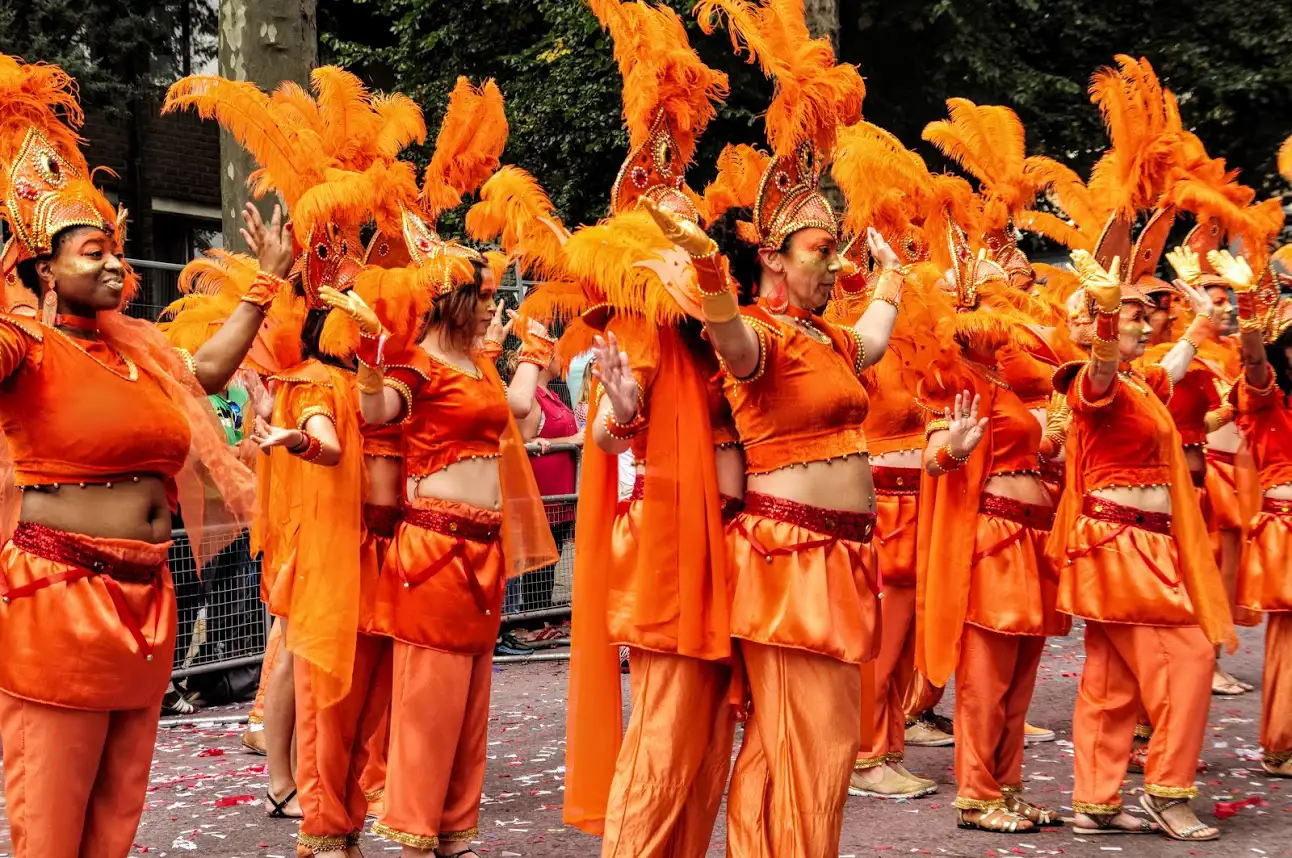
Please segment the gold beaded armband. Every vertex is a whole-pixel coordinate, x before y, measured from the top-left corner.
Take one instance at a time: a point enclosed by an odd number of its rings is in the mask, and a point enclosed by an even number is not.
[[[269,272],[260,271],[241,299],[241,301],[263,309],[281,292],[291,288],[288,281]]]

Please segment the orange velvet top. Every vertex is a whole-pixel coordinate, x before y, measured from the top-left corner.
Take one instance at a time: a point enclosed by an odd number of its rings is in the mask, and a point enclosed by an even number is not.
[[[1037,351],[1031,351],[1012,345],[1001,349],[996,353],[997,365],[1001,374],[1008,380],[1010,387],[1027,408],[1038,408],[1046,405],[1053,391],[1053,375],[1058,363],[1049,351],[1038,343]]]
[[[1146,400],[1169,403],[1172,397],[1173,385],[1165,369],[1158,365],[1148,366],[1143,372],[1127,367],[1120,371],[1108,391],[1097,400],[1087,396],[1087,363],[1075,362],[1063,365],[1055,373],[1054,388],[1066,396],[1075,418],[1083,423],[1089,440],[1085,456],[1084,482],[1087,491],[1116,486],[1168,485],[1171,481],[1172,446],[1176,435],[1172,426],[1161,426],[1146,409]]]
[[[646,420],[647,426],[633,437],[631,447],[634,459],[639,462],[645,461],[648,443],[651,406],[651,388],[659,373],[660,349],[656,332],[652,325],[641,319],[618,314],[611,319],[606,330],[614,333],[622,351],[628,354],[639,390],[641,416]],[[684,335],[681,340],[686,343],[688,356],[705,381],[710,429],[715,446],[740,443],[729,405],[724,397],[720,364],[711,347],[698,336]]]
[[[757,305],[740,309],[745,322],[757,333],[760,349],[758,368],[745,380],[727,375],[724,387],[745,452],[747,474],[765,473],[796,464],[828,460],[868,451],[862,424],[869,411],[869,398],[860,381],[864,350],[854,330],[838,328],[813,315],[810,323],[829,338],[829,343],[819,342],[794,325],[783,323]]]
[[[8,441],[19,486],[88,482],[104,483],[141,474],[172,478],[183,468],[190,450],[190,424],[159,382],[102,342],[81,342],[26,318],[0,314],[0,427]]]
[[[1206,417],[1208,412],[1218,408],[1221,404],[1219,393],[1216,388],[1217,377],[1213,369],[1199,359],[1193,359],[1183,379],[1175,385],[1174,393],[1167,404],[1181,437],[1184,446],[1200,446],[1206,444]]]
[[[919,404],[911,390],[903,382],[900,376],[900,361],[893,353],[887,353],[873,369],[862,375],[869,397],[869,406],[866,421],[866,436],[871,454],[878,455],[892,452],[922,449],[924,442],[926,421],[929,415]]]
[[[403,458],[403,427],[400,423],[386,424],[368,424],[360,418],[360,429],[363,441],[363,450],[365,456],[385,458]]]
[[[475,458],[495,458],[499,456],[504,432],[508,429],[511,417],[504,390],[498,383],[496,374],[483,371],[477,358],[474,373],[459,369],[434,358],[422,348],[415,347],[390,359],[386,366],[385,383],[399,392],[404,401],[403,444],[406,471],[410,477],[422,477],[439,471],[459,461]]]
[[[1268,388],[1259,391],[1248,384],[1245,375],[1234,388],[1238,413],[1237,422],[1250,448],[1260,475],[1260,481],[1263,489],[1292,482],[1292,410],[1286,397],[1276,383],[1272,371]]]

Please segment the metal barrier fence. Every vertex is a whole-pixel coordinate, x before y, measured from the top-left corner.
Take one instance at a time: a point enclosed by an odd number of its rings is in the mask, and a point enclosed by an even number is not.
[[[229,543],[230,531],[204,534],[204,538],[213,549],[227,542],[227,546],[207,565],[199,579],[193,549],[184,530],[175,530],[169,560],[176,591],[178,622],[173,675],[174,679],[261,663],[271,620],[260,599],[260,561],[250,557],[248,534],[242,531]],[[509,582],[502,611],[504,624],[562,617],[570,614],[577,494],[544,496],[546,514],[561,556],[556,564]],[[553,445],[548,455],[573,454],[578,462],[578,448],[572,445]],[[531,455],[539,448],[530,445]]]

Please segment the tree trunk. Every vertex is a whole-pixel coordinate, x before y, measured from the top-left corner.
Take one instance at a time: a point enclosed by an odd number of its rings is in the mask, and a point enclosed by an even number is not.
[[[804,5],[806,22],[811,35],[815,38],[828,37],[834,46],[837,54],[839,45],[840,23],[839,0],[805,0]]]
[[[316,22],[316,0],[219,0],[219,73],[228,79],[251,81],[268,91],[286,79],[308,86],[310,73],[318,61],[318,40]],[[250,196],[246,178],[257,168],[255,162],[229,134],[221,133],[221,189],[223,230],[227,248],[237,251],[247,250],[239,232],[242,222],[240,212]],[[269,198],[258,204],[267,219],[275,200]]]

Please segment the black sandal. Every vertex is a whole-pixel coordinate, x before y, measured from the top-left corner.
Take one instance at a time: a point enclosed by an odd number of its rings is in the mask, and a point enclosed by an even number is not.
[[[272,809],[268,811],[267,816],[274,819],[302,819],[304,815],[298,816],[288,814],[285,810],[286,805],[297,795],[297,789],[293,788],[287,796],[280,801],[275,799],[270,791],[266,789],[266,798],[270,805],[272,805]]]

